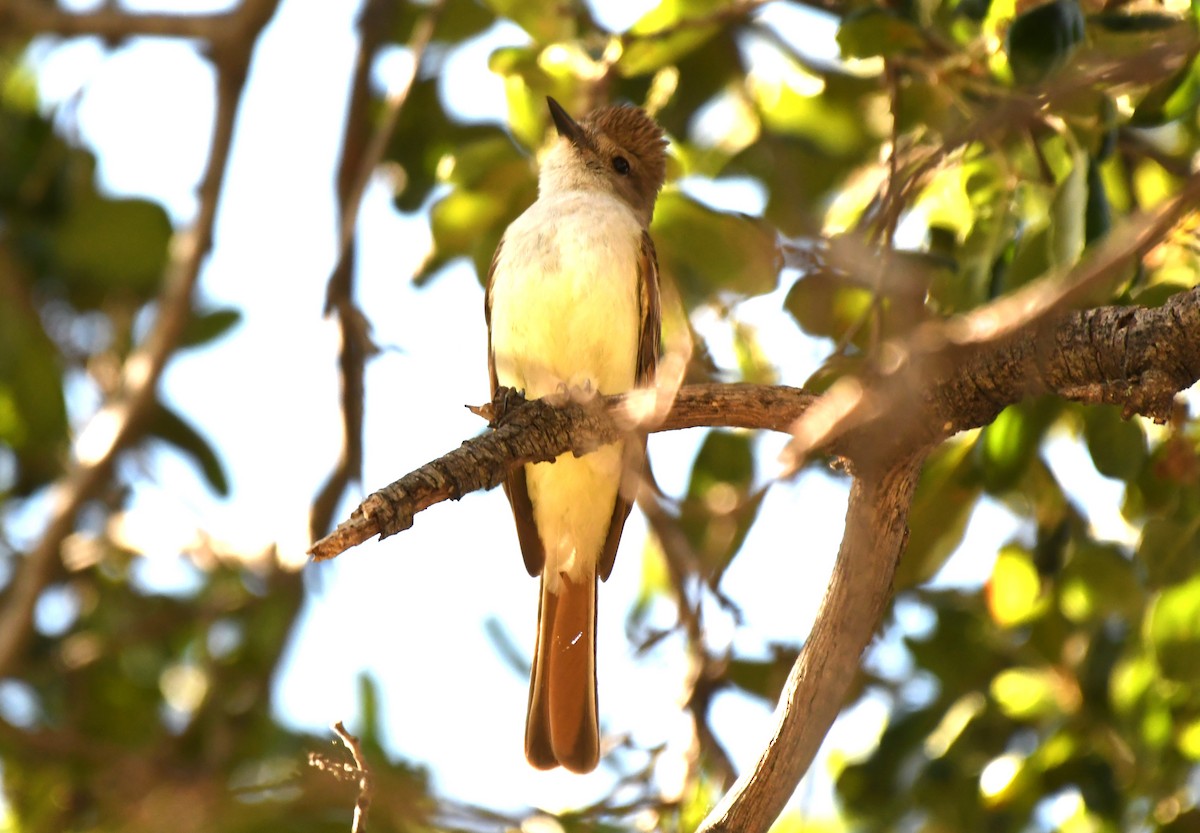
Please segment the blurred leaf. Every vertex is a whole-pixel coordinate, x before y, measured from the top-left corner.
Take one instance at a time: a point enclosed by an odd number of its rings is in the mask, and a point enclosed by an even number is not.
[[[839,76],[829,76],[818,82],[799,89],[786,79],[752,85],[750,91],[760,112],[762,123],[770,131],[803,139],[827,156],[836,157],[849,154],[860,154],[869,146],[878,142],[879,137],[869,132],[870,124],[863,120],[863,111],[869,109],[878,90],[862,80]]]
[[[216,452],[205,438],[180,415],[160,401],[153,412],[149,424],[149,433],[165,441],[180,451],[196,465],[213,491],[224,498],[229,495],[229,483],[224,467]]]
[[[661,194],[656,207],[652,229],[661,269],[674,278],[689,307],[715,293],[730,292],[743,297],[764,294],[773,290],[777,285],[781,261],[776,233],[763,222],[749,216],[715,211],[673,190]]]
[[[1137,105],[1130,119],[1131,127],[1151,127],[1158,126],[1177,119],[1193,109],[1200,100],[1200,59],[1194,59],[1174,74],[1153,84]]]
[[[138,199],[110,199],[86,195],[76,201],[55,234],[55,258],[75,304],[85,307],[96,307],[110,294],[119,297],[126,294],[139,301],[148,301],[158,292],[167,259],[167,247],[172,231],[166,212],[158,204]]]
[[[194,347],[203,345],[217,340],[242,321],[242,312],[231,306],[203,312],[194,311],[188,321],[180,341],[180,347]]]
[[[1005,714],[1017,720],[1028,720],[1046,716],[1057,711],[1055,694],[1056,682],[1054,675],[1048,670],[1033,668],[1016,668],[1003,671],[994,678],[991,687],[991,694]]]
[[[435,40],[456,44],[482,33],[495,22],[495,15],[477,0],[445,0],[433,36]],[[411,40],[413,28],[429,11],[433,4],[421,2],[410,2],[399,5],[398,19],[393,29],[392,39],[396,44],[405,45]]]
[[[739,377],[745,382],[759,384],[776,384],[778,381],[776,369],[758,337],[758,328],[738,320],[733,327],[733,344],[738,363]]]
[[[994,621],[1001,627],[1012,627],[1023,623],[1041,613],[1041,582],[1030,553],[1019,547],[1010,545],[1003,548],[999,553],[986,587],[986,592],[989,610]]]
[[[5,446],[15,455],[16,470],[8,487],[16,495],[27,495],[57,477],[62,469],[68,443],[66,406],[63,390],[63,371],[54,345],[46,335],[36,315],[23,314],[18,300],[21,290],[16,284],[16,274],[6,270],[5,248],[0,240],[0,447]]]
[[[443,170],[448,170],[447,179],[455,187],[431,206],[430,221],[435,251],[416,279],[421,284],[453,258],[464,256],[472,258],[481,282],[485,279],[495,250],[505,229],[536,197],[536,181],[530,161],[504,136],[490,136],[464,145],[456,154],[447,157]]]
[[[632,38],[624,49],[616,65],[618,70],[627,77],[648,74],[680,61],[706,43],[722,30],[716,25],[703,26],[690,26],[676,29],[664,36],[645,36],[636,25],[629,34],[642,36]]]
[[[865,319],[871,304],[872,294],[866,289],[853,285],[843,276],[823,271],[812,271],[801,277],[793,284],[784,301],[784,306],[804,332],[814,336],[823,336],[841,339],[851,328],[868,329],[859,326]]]
[[[1101,621],[1115,615],[1132,620],[1139,616],[1144,597],[1133,562],[1115,546],[1090,542],[1079,542],[1064,569],[1060,584],[1060,605],[1064,615],[1074,622]]]
[[[931,454],[923,467],[909,513],[910,535],[904,555],[898,566],[893,584],[898,590],[924,583],[936,574],[962,541],[966,526],[983,489],[974,472],[971,442],[960,439],[946,442]]]
[[[1059,183],[1051,209],[1049,229],[1053,265],[1060,268],[1067,268],[1077,263],[1084,249],[1086,239],[1086,228],[1088,201],[1088,181],[1089,159],[1082,149],[1075,147],[1071,153],[1071,167],[1064,179]]]
[[[1061,406],[1053,400],[1043,398],[1006,407],[991,424],[982,429],[976,442],[977,460],[985,487],[994,494],[1013,488],[1037,455],[1042,436],[1059,411]]]
[[[1085,19],[1077,0],[1050,0],[1023,13],[1013,21],[1006,39],[1006,50],[1014,78],[1021,84],[1029,84],[1042,80],[1067,63],[1084,37]]]
[[[1138,558],[1147,571],[1147,584],[1152,588],[1169,586],[1195,573],[1200,563],[1200,515],[1192,515],[1187,518],[1152,518],[1144,526],[1138,549]]]
[[[1181,23],[1180,17],[1159,12],[1141,11],[1132,13],[1103,11],[1089,16],[1089,23],[1102,27],[1112,32],[1123,33],[1155,33],[1177,28]]]
[[[910,51],[919,50],[925,43],[925,38],[917,27],[889,9],[871,6],[855,10],[845,16],[837,34],[837,42],[844,59],[861,59],[877,56],[888,57]]]
[[[367,672],[360,672],[357,677],[358,689],[358,705],[361,718],[361,726],[356,733],[366,749],[381,750],[385,748],[383,742],[381,702],[378,682],[373,675]]]
[[[1098,472],[1104,476],[1127,481],[1132,480],[1140,473],[1148,458],[1148,452],[1146,438],[1138,421],[1123,419],[1118,406],[1092,406],[1084,410],[1084,437],[1093,462]]]
[[[681,528],[705,568],[705,579],[715,587],[731,561],[741,547],[761,505],[764,492],[751,493],[755,472],[755,463],[750,434],[725,430],[713,430],[708,433],[694,461],[686,498],[682,506],[680,518]]]
[[[1170,680],[1190,685],[1200,684],[1200,574],[1176,586],[1165,590],[1152,602],[1146,621],[1146,639],[1153,649],[1156,662],[1161,673]]]
[[[1112,213],[1100,167],[1096,159],[1090,159],[1088,163],[1087,176],[1087,200],[1085,214],[1085,239],[1089,245],[1105,236],[1112,226]]]
[[[731,659],[728,664],[727,678],[737,688],[772,705],[777,703],[792,667],[799,654],[799,649],[793,646],[771,643],[769,647],[772,656],[764,660],[752,660],[741,658]]]
[[[496,15],[510,19],[527,32],[537,43],[544,44],[568,40],[574,37],[577,31],[575,15],[579,13],[582,4],[575,0],[564,0],[554,8],[553,13],[548,13],[547,9],[539,4],[524,2],[520,0],[483,0]]]

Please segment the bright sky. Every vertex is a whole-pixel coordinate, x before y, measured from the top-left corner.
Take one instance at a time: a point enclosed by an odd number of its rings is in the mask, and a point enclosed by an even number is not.
[[[289,1],[263,36],[243,102],[212,255],[200,283],[204,300],[244,310],[244,324],[219,344],[175,359],[164,379],[165,395],[216,444],[232,476],[233,497],[214,500],[186,460],[161,449],[143,459],[152,481],[139,487],[125,530],[148,554],[139,575],[153,588],[187,588],[193,578],[178,554],[202,529],[240,551],[256,551],[278,541],[285,558],[303,559],[308,504],[334,462],[338,432],[335,328],[321,317],[324,289],[335,252],[333,178],[354,49],[354,2]],[[417,517],[414,529],[385,541],[365,544],[326,566],[308,568],[312,593],[273,695],[283,719],[318,733],[340,718],[356,729],[358,674],[367,670],[380,683],[387,741],[397,754],[433,765],[437,789],[472,802],[501,807],[564,807],[596,799],[610,789],[611,774],[538,773],[524,763],[522,738],[528,681],[503,664],[483,628],[493,618],[524,652],[533,649],[537,583],[523,571],[507,503],[498,491],[433,508]],[[423,219],[397,216],[381,183],[367,192],[360,227],[359,301],[386,352],[368,366],[365,489],[375,489],[475,435],[483,426],[461,406],[487,399],[482,291],[470,267],[450,268],[425,290],[413,290],[409,278],[429,245]],[[61,106],[79,94],[78,107],[62,111],[61,127],[98,151],[102,184],[113,192],[148,196],[165,204],[178,225],[188,223],[196,207],[195,188],[205,162],[213,107],[210,66],[184,42],[140,40],[105,58],[95,41],[40,46],[35,52],[47,106]],[[816,471],[771,489],[758,524],[722,586],[746,612],[746,626],[735,633],[718,613],[711,621],[713,638],[759,654],[766,641],[801,642],[809,629],[841,536],[847,484]],[[644,522],[633,513],[612,578],[601,590],[599,621],[600,719],[610,733],[630,732],[639,744],[687,741],[689,726],[679,707],[683,669],[677,641],[669,640],[647,658],[635,659],[624,635],[624,619],[639,587]],[[473,118],[504,119],[503,83],[485,69],[487,54],[499,44],[524,41],[519,29],[504,25],[462,49],[447,62],[442,84],[450,105]],[[740,317],[761,326],[766,348],[782,363],[783,382],[801,384],[827,348],[799,335],[776,294],[741,305]],[[968,585],[987,576],[995,550],[1015,529],[1008,513],[986,501],[978,511],[963,549],[938,580]],[[722,696],[712,717],[738,767],[750,767],[770,730],[769,709],[735,696]],[[667,491],[682,492],[700,432],[655,435],[649,446],[656,473]],[[872,744],[886,716],[879,701],[868,701],[836,727],[832,744],[853,750]],[[762,191],[750,184],[694,188],[724,208],[759,211]],[[832,25],[808,19],[804,47],[825,57],[836,56]],[[824,778],[796,794],[810,812],[828,812],[830,783]],[[712,315],[700,318],[718,359],[732,366],[732,353]],[[635,2],[604,8],[610,26],[627,26],[641,11]],[[782,438],[763,437],[762,469],[769,475]],[[768,6],[767,16],[792,32],[796,18],[787,10]],[[228,5],[163,1],[159,8],[196,10]],[[388,83],[404,63],[393,58],[379,74]],[[1080,463],[1064,442],[1064,466]],[[666,608],[655,612],[660,624],[673,621]]]

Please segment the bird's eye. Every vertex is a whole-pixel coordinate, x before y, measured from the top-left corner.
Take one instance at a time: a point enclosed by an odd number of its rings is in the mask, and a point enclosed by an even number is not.
[[[629,163],[625,157],[619,155],[612,158],[612,165],[615,171],[620,175],[626,175],[630,172],[630,167]]]

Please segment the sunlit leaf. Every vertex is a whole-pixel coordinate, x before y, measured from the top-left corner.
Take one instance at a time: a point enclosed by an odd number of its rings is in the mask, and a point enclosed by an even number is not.
[[[990,578],[986,586],[988,606],[993,619],[1000,627],[1014,627],[1038,615],[1041,610],[1041,582],[1030,553],[1017,546],[1006,546],[998,555]]]
[[[1171,680],[1192,685],[1200,684],[1200,574],[1189,580],[1163,591],[1152,603],[1146,621],[1146,638],[1153,649],[1156,662],[1161,673]]]
[[[538,43],[548,43],[571,39],[576,33],[576,23],[574,15],[570,13],[577,0],[566,0],[551,13],[539,4],[524,2],[520,0],[484,0],[486,6],[499,16],[510,19],[522,28]]]
[[[1005,714],[1015,719],[1024,720],[1047,715],[1057,710],[1057,699],[1055,693],[1057,682],[1052,672],[1046,669],[1030,668],[1016,668],[1003,671],[994,678],[991,687],[991,694]]]
[[[993,422],[982,430],[976,443],[977,457],[984,483],[989,492],[998,493],[1013,487],[1037,454],[1042,435],[1057,413],[1058,405],[1044,399],[1006,407]]]

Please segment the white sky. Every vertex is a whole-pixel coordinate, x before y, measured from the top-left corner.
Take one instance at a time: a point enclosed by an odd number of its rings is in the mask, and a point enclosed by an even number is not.
[[[167,450],[145,458],[153,482],[140,486],[126,528],[149,554],[139,575],[154,588],[187,587],[188,572],[176,555],[201,529],[245,552],[278,542],[285,556],[303,558],[308,504],[333,463],[339,435],[335,328],[321,317],[324,288],[335,253],[333,178],[354,49],[354,3],[289,0],[263,36],[244,97],[211,258],[200,282],[203,299],[244,310],[244,324],[219,344],[174,359],[164,379],[165,396],[216,444],[232,476],[233,497],[214,500],[187,462]],[[432,765],[438,789],[483,805],[563,807],[598,799],[612,784],[604,769],[591,777],[535,772],[524,762],[522,741],[527,682],[504,665],[484,632],[483,620],[494,617],[526,653],[533,647],[537,584],[523,570],[507,503],[498,491],[430,509],[405,534],[360,547],[313,571],[310,597],[273,695],[283,719],[318,733],[340,718],[355,730],[358,674],[368,670],[380,683],[387,741],[397,754]],[[360,217],[358,298],[386,352],[370,364],[367,379],[365,488],[375,489],[476,434],[483,425],[461,406],[487,399],[482,292],[470,267],[451,268],[424,291],[413,290],[409,278],[429,243],[423,220],[397,216],[382,185],[370,188]],[[189,221],[196,207],[195,186],[205,164],[213,106],[210,68],[187,43],[141,40],[106,58],[93,41],[37,50],[43,95],[53,105],[81,93],[75,118],[62,121],[100,154],[99,174],[106,189],[162,201],[178,224]],[[817,472],[771,490],[759,522],[723,585],[748,615],[745,628],[727,637],[754,653],[768,640],[800,642],[810,627],[841,534],[846,484]],[[600,590],[600,718],[610,732],[630,732],[641,745],[687,738],[687,725],[678,705],[683,670],[677,642],[668,641],[647,659],[634,659],[624,633],[624,619],[638,589],[644,523],[633,513],[612,579]],[[522,41],[520,30],[507,25],[470,47],[445,66],[451,103],[474,118],[503,118],[503,83],[486,71],[486,56],[497,44]],[[824,346],[800,337],[775,295],[742,305],[741,317],[760,326],[769,355],[782,361],[783,382],[801,384],[822,357]],[[983,502],[961,552],[939,580],[969,585],[987,576],[997,546],[1014,531],[1007,512]],[[769,710],[726,695],[713,710],[716,728],[740,769],[751,766],[770,729]],[[700,432],[653,436],[655,470],[667,491],[683,490]],[[834,731],[833,744],[858,750],[874,741],[885,715],[877,701],[845,716]],[[704,192],[724,207],[755,211],[762,193],[743,184]],[[805,47],[827,58],[836,54],[831,27],[810,22]],[[1097,485],[1105,482],[1065,442],[1051,457]],[[815,788],[797,791],[809,811],[828,812],[830,783],[822,777]],[[610,25],[626,26],[640,14],[636,2],[605,8]],[[763,438],[762,468],[770,472],[781,438]],[[717,358],[731,366],[731,352],[710,320]],[[174,11],[225,5],[162,2]],[[768,6],[789,32],[795,19]],[[1110,509],[1120,496],[1105,484]]]

